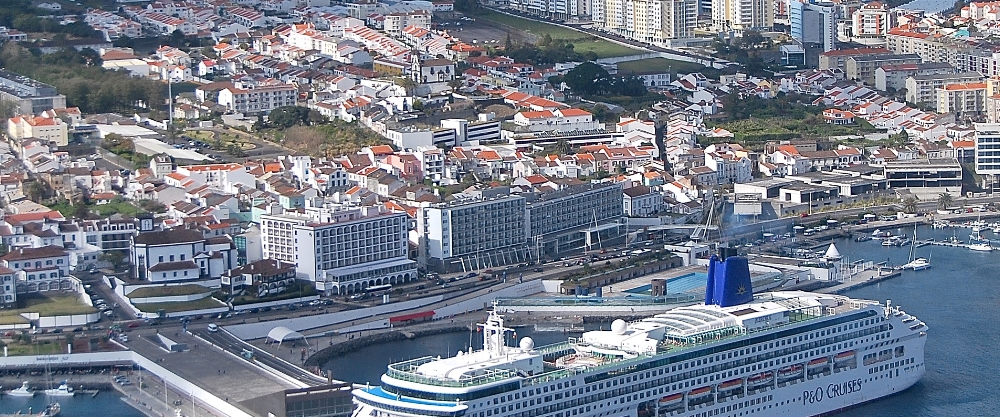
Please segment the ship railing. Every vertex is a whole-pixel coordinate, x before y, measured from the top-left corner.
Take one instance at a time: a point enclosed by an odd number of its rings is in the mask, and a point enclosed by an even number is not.
[[[392,378],[404,381],[436,386],[453,387],[471,387],[518,377],[519,375],[512,371],[499,369],[489,370],[483,374],[479,375],[464,377],[457,380],[451,379],[430,377],[403,370],[395,369],[390,365],[386,375]]]

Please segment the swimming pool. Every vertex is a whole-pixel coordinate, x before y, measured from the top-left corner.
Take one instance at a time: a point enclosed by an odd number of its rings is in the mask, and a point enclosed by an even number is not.
[[[708,273],[690,273],[667,279],[667,294],[675,294],[699,291],[703,290],[706,285],[708,277]],[[651,291],[651,284],[646,284],[641,286],[626,290],[625,292],[634,294],[649,295]]]

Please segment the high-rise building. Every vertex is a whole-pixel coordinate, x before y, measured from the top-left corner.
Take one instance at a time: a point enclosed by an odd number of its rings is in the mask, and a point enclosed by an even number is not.
[[[771,0],[712,0],[712,19],[715,29],[719,32],[769,29],[773,27],[774,17],[774,8]]]
[[[995,190],[1000,189],[1000,124],[996,123],[975,123],[975,173],[984,176],[982,187],[991,190]]]
[[[264,258],[295,262],[298,278],[314,282],[318,290],[328,295],[353,294],[373,286],[406,282],[417,278],[416,262],[408,258],[408,235],[410,222],[405,213],[391,213],[381,207],[334,207],[319,201],[308,200],[304,213],[265,214],[261,216],[261,234]]]
[[[874,1],[863,5],[860,9],[855,11],[851,17],[852,39],[857,42],[868,44],[885,44],[885,38],[892,26],[890,19],[892,16],[889,12],[889,8],[884,4],[878,1]]]
[[[604,0],[604,20],[600,22],[603,30],[626,38],[657,45],[669,45],[670,40],[689,38],[693,36],[697,21],[698,7],[698,0]]]
[[[792,38],[806,45],[821,45],[824,52],[835,50],[836,26],[836,9],[832,3],[808,3],[796,0],[790,0],[788,6],[788,13]]]

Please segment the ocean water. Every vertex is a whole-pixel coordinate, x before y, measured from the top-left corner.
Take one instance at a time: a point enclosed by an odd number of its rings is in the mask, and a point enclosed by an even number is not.
[[[904,271],[900,277],[847,293],[851,297],[893,302],[929,326],[925,358],[927,372],[921,381],[907,391],[841,412],[838,417],[945,417],[1000,416],[1000,390],[995,388],[1000,380],[1000,363],[995,354],[1000,341],[1000,252],[982,253],[960,248],[926,246],[915,250],[917,256],[931,259],[931,269],[921,271]],[[467,347],[470,342],[470,333],[454,333],[377,345],[333,359],[323,367],[332,370],[334,378],[353,382],[377,384],[388,363],[429,355],[443,355]],[[835,242],[841,253],[851,261],[865,259],[898,265],[907,262],[911,248],[884,248],[874,241],[856,243],[846,238]],[[935,238],[940,240],[954,235],[967,242],[970,229],[933,230],[922,226],[918,231],[918,239]],[[564,340],[567,335],[560,332],[533,332],[521,328],[517,337],[532,336],[538,346]],[[912,235],[913,229],[890,230],[895,234]],[[984,232],[984,237],[1000,240],[993,232]],[[477,334],[471,339],[477,343]]]
[[[88,395],[78,395],[71,397],[47,397],[43,395],[38,395],[29,398],[21,397],[0,396],[0,414],[12,414],[18,412],[27,413],[31,407],[32,413],[37,413],[43,410],[48,403],[57,402],[61,405],[60,417],[143,417],[144,414],[121,400],[121,396],[117,392],[109,391],[102,391],[95,397]]]

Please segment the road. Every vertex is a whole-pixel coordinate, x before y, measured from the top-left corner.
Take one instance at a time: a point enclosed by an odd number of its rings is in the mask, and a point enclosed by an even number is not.
[[[299,367],[275,356],[235,337],[224,331],[210,332],[207,330],[197,329],[189,330],[192,334],[205,340],[225,350],[238,356],[242,356],[244,350],[249,350],[253,352],[254,360],[259,363],[288,375],[310,386],[317,386],[325,384],[326,380]]]

